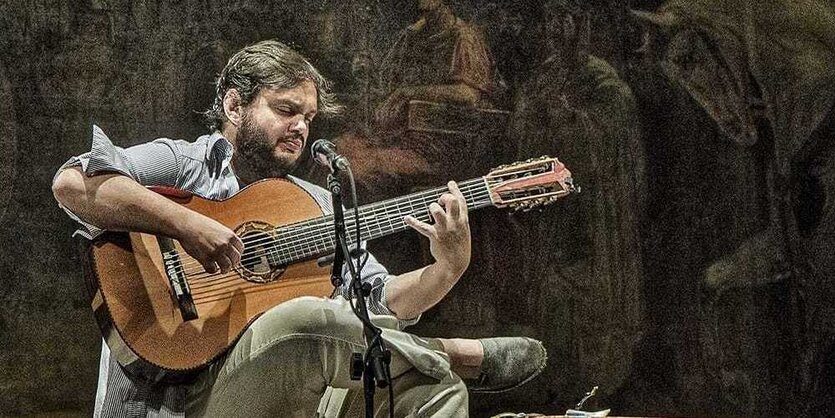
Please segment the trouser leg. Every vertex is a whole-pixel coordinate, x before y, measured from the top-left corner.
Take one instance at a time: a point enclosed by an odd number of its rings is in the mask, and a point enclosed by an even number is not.
[[[453,418],[468,416],[468,392],[465,385],[458,376],[452,373],[440,380],[426,375],[414,369],[412,369],[393,380],[394,398],[394,416],[399,418],[403,417],[412,418],[434,417]],[[364,417],[365,409],[363,387],[350,390],[342,409],[345,417],[355,418]],[[375,395],[375,418],[384,418],[389,416],[389,405],[388,388],[382,389],[377,388]]]
[[[365,351],[361,324],[344,301],[313,298],[300,298],[280,305],[266,312],[251,325],[225,359],[217,362],[199,378],[189,398],[189,412],[195,415],[216,416],[313,416],[327,386],[359,390],[361,407],[361,382],[350,380],[351,353]],[[423,402],[433,405],[417,416],[432,416],[431,411],[442,410],[445,402],[455,403],[459,410],[462,396],[466,416],[466,389],[457,377],[448,371],[448,365],[438,360],[444,358],[425,348],[416,346],[422,339],[392,330],[386,330],[392,349],[392,375],[395,379],[396,399],[395,404],[400,411],[413,402]],[[414,370],[417,362],[421,370],[446,370],[446,374],[434,373],[434,378]],[[419,405],[415,412],[421,411]]]

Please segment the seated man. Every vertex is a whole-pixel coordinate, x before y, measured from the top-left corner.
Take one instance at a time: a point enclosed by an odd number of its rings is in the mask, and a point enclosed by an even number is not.
[[[215,104],[207,113],[213,133],[190,142],[161,139],[126,149],[115,147],[98,127],[94,127],[91,152],[70,159],[57,173],[53,185],[54,196],[73,218],[82,224],[77,234],[92,240],[105,230],[141,232],[173,238],[209,272],[228,272],[241,261],[243,242],[228,227],[145,189],[146,184],[175,187],[209,199],[226,199],[246,185],[268,177],[284,177],[307,191],[327,214],[331,211],[327,191],[288,174],[305,149],[309,126],[318,113],[327,114],[338,112],[328,83],[306,59],[277,41],[265,41],[244,48],[230,59],[217,81]],[[306,416],[318,414],[332,388],[348,388],[348,415],[358,415],[362,408],[360,383],[348,379],[351,353],[365,347],[361,325],[345,299],[350,293],[350,276],[346,276],[334,299],[304,297],[280,304],[259,316],[230,350],[190,380],[178,385],[150,382],[132,375],[116,362],[108,346],[103,346],[95,416]],[[439,302],[459,279],[470,261],[470,237],[466,205],[455,183],[449,183],[449,191],[428,207],[435,221],[432,225],[407,216],[404,221],[429,240],[435,262],[418,270],[393,277],[371,256],[361,275],[372,288],[369,304],[391,353],[395,416],[467,416],[467,389],[461,378],[471,379],[470,390],[498,391],[516,387],[536,376],[545,366],[545,350],[540,342],[527,338],[453,339],[424,339],[400,331],[403,326],[416,322],[420,314]],[[377,402],[379,414],[388,412],[386,393],[380,390]]]

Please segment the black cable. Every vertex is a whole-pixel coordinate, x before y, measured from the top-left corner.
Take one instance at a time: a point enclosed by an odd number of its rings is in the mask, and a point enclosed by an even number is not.
[[[381,349],[385,349],[382,338],[382,331],[373,325],[370,320],[359,314],[349,290],[349,303],[356,316],[371,329],[374,330],[373,335],[369,343],[364,356],[364,372],[368,373],[370,369],[372,347],[379,345]],[[356,258],[356,267],[353,263],[355,258],[350,256],[347,243],[342,249],[345,258],[348,262],[349,269],[353,282],[349,289],[354,289],[354,284],[359,283],[359,288],[362,288],[361,274],[363,269],[369,258],[369,254],[365,251],[362,251],[362,255]],[[361,247],[361,232],[358,200],[355,181],[350,165],[346,169],[351,187],[352,201],[355,219],[355,241],[358,252]],[[391,381],[390,360],[383,361],[384,367],[383,373],[388,387],[389,407],[389,417],[394,418],[394,401],[393,382]],[[365,298],[365,294],[361,294],[352,296]],[[372,290],[374,289],[369,289],[369,297]],[[366,303],[366,310],[369,305]]]

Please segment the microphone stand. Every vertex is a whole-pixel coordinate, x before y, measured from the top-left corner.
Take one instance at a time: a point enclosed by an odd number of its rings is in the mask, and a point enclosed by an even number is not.
[[[334,233],[336,245],[331,276],[331,282],[337,288],[343,283],[342,274],[343,266],[347,259],[352,275],[352,288],[356,301],[355,313],[363,324],[363,330],[368,348],[365,358],[358,358],[360,353],[356,353],[352,358],[350,373],[352,380],[357,380],[361,377],[363,381],[366,417],[373,418],[375,387],[385,388],[391,384],[390,366],[391,352],[385,348],[382,336],[382,330],[371,322],[366,301],[371,291],[370,284],[361,282],[361,271],[355,271],[350,263],[351,255],[347,238],[341,194],[342,188],[337,175],[341,170],[336,164],[331,164],[331,172],[328,176],[328,187],[331,193],[334,215]],[[358,240],[357,245],[357,257],[361,255]],[[359,218],[354,221],[359,222]]]

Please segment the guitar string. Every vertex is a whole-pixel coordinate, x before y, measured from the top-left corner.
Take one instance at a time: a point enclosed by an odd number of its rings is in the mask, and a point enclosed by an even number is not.
[[[290,249],[286,248],[282,254],[287,261],[293,261],[299,257],[304,258],[311,255],[311,250],[315,253],[322,251],[330,251],[334,245],[332,224],[327,223],[320,226],[311,233],[304,234],[307,242],[300,247],[296,245]],[[381,233],[389,233],[404,227],[402,218],[398,216],[389,216],[382,220],[376,219],[374,223],[366,220],[364,230],[373,238],[374,232]],[[486,199],[487,196],[475,194],[471,196],[471,200],[475,203],[471,206],[475,207],[480,204],[484,205],[488,205],[492,202]],[[245,257],[241,260],[240,265],[253,260],[261,259],[265,256],[257,254],[255,256]],[[425,210],[420,213],[411,213],[415,216],[421,216],[421,221],[428,221],[429,212]],[[201,268],[198,270],[188,270],[180,269],[179,273],[184,271],[188,275],[198,274],[206,271]],[[348,223],[348,230],[355,225],[352,218]],[[186,253],[179,256],[194,259]],[[195,264],[196,262],[182,263],[184,264]],[[387,222],[390,223],[388,227],[383,224]],[[348,241],[354,241],[350,236]],[[315,240],[310,239],[312,234]],[[397,223],[396,227],[393,222]],[[413,209],[415,205],[411,205]]]
[[[279,256],[287,262],[319,253],[329,251],[335,246],[331,224],[327,222],[303,235],[306,242],[278,249]],[[404,228],[401,217],[389,215],[382,219],[378,219],[374,222],[366,220],[364,228],[367,234],[373,237],[375,233],[392,232],[396,229]],[[243,258],[236,266],[244,265],[248,262],[261,259],[270,255],[253,251],[249,256]],[[177,268],[178,272],[184,272],[188,275],[193,275],[205,272],[201,266],[196,269],[187,269],[183,267]],[[184,265],[200,265],[192,256],[180,254],[181,259],[185,259]],[[419,218],[423,221],[428,221],[428,211],[424,211],[425,215]],[[349,231],[355,224],[352,219],[347,223]],[[409,205],[414,209],[414,201]],[[384,224],[387,220],[389,224],[388,228]],[[349,238],[349,243],[353,244],[353,239]],[[420,213],[411,213],[416,217]],[[483,202],[488,204],[491,202]]]
[[[204,272],[188,276],[188,281],[194,285],[190,285],[195,293],[199,289],[207,288],[218,285],[220,280],[227,278],[240,279],[239,275],[235,271],[231,271],[218,277],[217,273],[213,274]],[[418,216],[418,219],[426,222],[430,221],[428,212]],[[402,221],[398,221],[398,228],[402,228],[406,226]],[[491,202],[482,200],[481,203],[489,204]]]
[[[204,303],[229,299],[239,292],[246,294],[273,288],[287,282],[263,283],[255,283],[243,280],[234,273],[230,280],[237,283],[230,286],[223,286],[224,282],[216,283],[206,286],[198,287],[202,289],[208,289],[201,292],[194,292],[195,303]],[[489,197],[489,190],[487,195],[488,199],[480,202],[476,199],[472,199],[472,206],[477,207],[479,203],[486,205],[493,204]],[[397,219],[399,228],[403,219]],[[428,221],[429,214],[426,211],[425,215]],[[466,192],[471,192],[471,189]],[[391,218],[389,220],[391,225]]]
[[[286,284],[288,281],[280,281],[269,283],[257,283],[251,282],[239,277],[238,275],[234,275],[227,280],[207,285],[193,287],[192,296],[195,304],[203,303],[231,298],[240,292],[247,293],[249,289],[263,288],[264,290]]]
[[[306,251],[312,249],[311,244],[327,244],[319,237],[323,233],[327,233],[332,225],[332,215],[318,218],[279,228],[274,231],[285,233],[279,238],[258,236],[248,240],[243,240],[244,244],[249,246],[266,244],[284,250],[284,254],[291,257],[295,255],[304,255]],[[380,206],[376,208],[363,208],[361,221],[365,220],[367,233],[372,226],[366,225],[373,219],[378,218],[382,215],[383,220],[390,220],[392,210],[401,211],[406,207],[414,208],[417,198],[406,201],[392,201],[397,205]],[[181,263],[182,270],[187,270],[186,274],[193,274],[199,271],[203,271],[202,266],[197,260]],[[434,199],[435,191],[431,190],[414,197],[420,197],[423,203],[428,199]],[[346,217],[346,224],[351,227],[355,225],[353,216]],[[465,191],[472,196],[476,196],[470,187]],[[248,260],[241,260],[241,263],[262,257],[256,255]],[[481,195],[483,191],[476,190],[477,195]]]
[[[277,245],[291,252],[299,252],[299,245],[303,251],[305,244],[309,243],[311,235],[315,236],[332,223],[332,214],[279,228],[273,231],[284,231],[287,236],[276,240],[270,237],[260,237],[243,242],[248,245],[265,244]],[[423,201],[429,198],[433,198],[442,188],[429,190],[413,195],[413,199],[393,199],[389,201],[383,201],[388,204],[361,208],[361,214],[366,218],[375,218],[381,210],[387,213],[394,209],[399,209],[411,204],[418,198]],[[186,269],[193,267],[203,268],[199,262],[195,262],[182,266]],[[472,193],[471,187],[480,185],[470,181],[468,185],[462,182],[464,188],[469,188],[468,192]],[[354,222],[353,216],[348,216],[346,220],[346,224]],[[391,203],[398,204],[391,207]],[[373,214],[375,216],[367,216]]]
[[[212,275],[204,272],[193,276],[188,276],[189,283],[193,283],[192,287],[196,293],[196,291],[203,288],[208,288],[220,284],[223,279],[230,278],[234,280],[242,279],[235,271],[231,271],[219,277],[211,277]],[[429,214],[425,214],[418,218],[423,221],[429,221]]]
[[[192,289],[197,289],[216,285],[219,283],[210,283],[212,282],[216,282],[230,276],[235,279],[239,278],[238,274],[231,271],[225,275],[218,277],[212,277],[211,273],[206,273],[204,270],[199,273],[188,276],[190,282],[194,283]],[[401,220],[397,220],[397,226],[392,226],[390,232],[394,232],[395,229],[401,229],[405,230],[406,226]],[[430,222],[429,213],[427,212],[422,214],[416,215],[417,219],[426,222]],[[336,247],[330,239],[327,244],[329,246],[328,250],[332,250],[332,247]],[[480,203],[489,204],[490,202],[485,200],[481,200]]]
[[[225,274],[218,275],[217,273],[213,274],[202,272],[198,274],[190,276],[187,276],[188,281],[192,284],[193,291],[196,292],[200,289],[215,286],[225,281],[224,279],[229,278],[233,280],[241,279],[236,271],[232,270]],[[430,217],[426,214],[418,218],[428,223]]]
[[[246,256],[241,259],[237,266],[244,266],[251,262],[267,259],[268,263],[272,255],[278,255],[279,261],[273,264],[285,264],[295,260],[330,251],[335,247],[332,224],[328,222],[305,234],[306,242],[288,247],[279,247],[272,251],[252,251]],[[407,228],[401,216],[390,215],[383,218],[377,217],[374,221],[366,220],[362,229],[367,237],[373,240],[376,236],[394,232]],[[417,210],[410,214],[424,222],[430,222],[431,216],[428,210],[419,211]],[[186,274],[191,275],[206,272],[201,266],[189,269],[181,268]],[[195,265],[196,261],[191,256],[186,254],[186,264]],[[346,229],[351,230],[356,224],[352,221],[346,223]],[[355,244],[355,237],[348,237],[349,245]],[[476,203],[489,204],[489,201],[480,200]]]
[[[231,272],[221,277],[209,279],[195,280],[195,277],[189,277],[189,281],[196,284],[191,286],[193,295],[197,295],[202,293],[201,290],[210,291],[216,291],[221,288],[216,287],[231,281],[235,282],[240,281],[249,282],[242,278],[236,273]],[[428,221],[428,215],[425,215],[424,220]],[[260,283],[256,283],[256,285],[263,285]],[[227,278],[232,280],[222,280]]]

